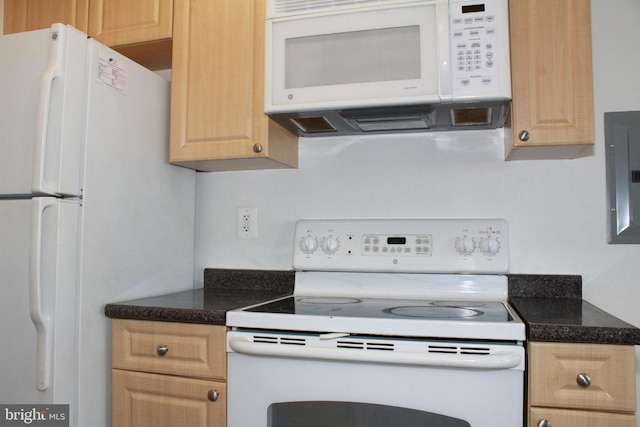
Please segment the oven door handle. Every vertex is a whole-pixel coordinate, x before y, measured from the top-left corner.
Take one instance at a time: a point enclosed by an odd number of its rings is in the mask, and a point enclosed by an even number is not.
[[[438,367],[486,370],[493,370],[522,368],[522,355],[515,351],[500,350],[490,354],[458,354],[436,353],[414,353],[395,351],[386,351],[333,348],[322,348],[305,346],[262,343],[256,343],[242,337],[231,337],[228,342],[229,346],[234,352],[258,356],[301,358],[340,361],[377,363],[403,365],[412,365]]]

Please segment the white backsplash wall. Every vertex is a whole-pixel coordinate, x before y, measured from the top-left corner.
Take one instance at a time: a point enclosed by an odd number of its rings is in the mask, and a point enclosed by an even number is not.
[[[510,226],[510,272],[515,273],[578,274],[583,276],[583,292],[585,299],[630,323],[640,327],[640,245],[610,245],[606,243],[605,165],[604,150],[603,113],[609,111],[640,110],[640,56],[636,45],[640,37],[640,0],[592,0],[596,142],[593,156],[572,160],[504,162],[501,130],[476,132],[306,139],[300,140],[300,164],[298,170],[284,170],[198,174],[197,184],[195,273],[201,285],[204,267],[275,269],[291,269],[293,227],[296,220],[304,218],[401,217],[504,217]],[[258,239],[236,239],[236,210],[242,206],[258,207]]]
[[[206,173],[198,174],[196,221],[196,276],[201,284],[204,267],[291,269],[293,226],[296,220],[306,218],[395,217],[502,217],[510,222],[510,270],[514,273],[582,274],[584,280],[584,294],[586,298],[628,321],[640,326],[640,312],[635,306],[640,299],[640,287],[635,284],[640,275],[640,245],[610,245],[606,243],[605,171],[603,124],[603,112],[640,109],[640,85],[637,80],[640,58],[635,46],[640,37],[640,2],[636,0],[617,0],[614,7],[606,0],[592,0],[596,142],[593,156],[571,160],[505,162],[501,130],[300,139],[300,169]],[[258,239],[236,239],[236,210],[243,206],[258,207]]]

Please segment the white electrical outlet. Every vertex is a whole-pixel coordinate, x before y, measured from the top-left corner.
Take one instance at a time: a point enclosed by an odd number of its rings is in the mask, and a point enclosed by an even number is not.
[[[258,208],[254,207],[239,207],[237,211],[237,237],[242,239],[251,238],[258,238]]]

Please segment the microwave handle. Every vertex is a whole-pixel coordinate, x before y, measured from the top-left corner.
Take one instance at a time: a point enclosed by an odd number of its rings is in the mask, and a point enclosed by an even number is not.
[[[434,367],[457,368],[484,370],[500,370],[518,368],[522,362],[520,353],[508,351],[498,351],[490,355],[458,354],[448,354],[412,353],[392,351],[367,351],[351,349],[318,348],[314,347],[294,346],[252,342],[248,338],[238,337],[231,337],[229,341],[229,346],[234,352],[258,356],[301,358],[340,361],[427,366]]]

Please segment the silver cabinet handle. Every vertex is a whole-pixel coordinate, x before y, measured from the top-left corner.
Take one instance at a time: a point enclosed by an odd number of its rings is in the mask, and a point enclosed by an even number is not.
[[[170,348],[166,345],[158,345],[156,351],[159,356],[165,356],[167,353],[169,349]]]
[[[590,386],[592,380],[591,379],[589,375],[585,373],[581,373],[577,376],[576,380],[579,386],[586,388]]]
[[[257,143],[255,144],[254,144],[252,148],[254,153],[261,153],[263,149],[262,145]]]
[[[218,400],[220,394],[218,390],[209,390],[207,396],[209,401],[214,402]]]
[[[530,132],[526,130],[521,130],[523,131],[520,131],[518,136],[521,141],[528,141],[530,137]]]
[[[537,424],[537,427],[552,427],[551,422],[546,419],[540,419]]]

